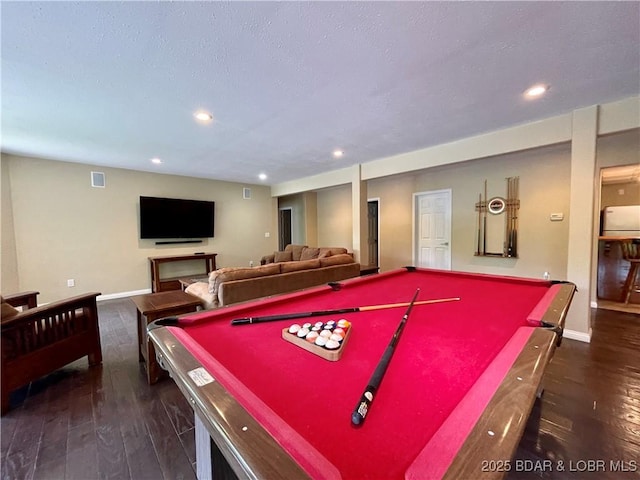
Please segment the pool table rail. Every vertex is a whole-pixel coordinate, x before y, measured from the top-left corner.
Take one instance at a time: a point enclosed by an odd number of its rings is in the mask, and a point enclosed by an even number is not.
[[[482,414],[469,427],[463,441],[450,454],[451,460],[437,476],[450,479],[465,478],[492,479],[503,478],[507,473],[537,396],[541,390],[545,370],[561,338],[568,309],[575,291],[575,285],[567,283],[560,286],[547,308],[536,313],[534,317],[552,326],[547,328],[532,328],[524,346],[507,367],[506,375],[486,401],[487,405]],[[148,329],[149,338],[155,344],[159,362],[163,368],[167,369],[231,468],[239,478],[309,478],[311,474],[307,472],[229,392],[217,381],[199,387],[187,372],[203,366],[174,335],[170,328],[152,325]],[[416,472],[420,472],[418,462],[429,463],[429,454],[426,446],[424,457],[415,460]],[[406,473],[406,479],[412,478],[412,467]],[[520,327],[525,330],[531,327]]]
[[[567,313],[576,289],[575,283],[563,283],[560,287],[558,292],[551,304],[542,317],[541,321],[547,324],[555,326],[551,329],[557,334],[557,346],[560,346],[562,340]]]
[[[536,328],[499,387],[492,397],[483,414],[478,420],[443,477],[445,479],[474,478],[486,480],[503,478],[513,467],[512,460],[527,423],[535,401],[542,393],[544,373],[562,339],[563,331],[567,313],[576,289],[574,283],[563,283],[540,320],[555,327]]]
[[[557,335],[550,330],[539,328],[534,331],[523,350],[516,360],[463,444],[442,479],[472,478],[485,480],[503,478],[512,467],[511,462],[523,433],[535,401],[542,385],[543,375],[556,347]]]
[[[178,342],[169,329],[151,327],[148,332],[156,347],[156,353],[159,364],[166,369],[189,403],[195,414],[202,423],[231,468],[239,478],[258,479],[272,478],[295,479],[310,478],[299,465],[233,397],[217,380],[199,387],[187,373],[202,366],[184,346]],[[198,471],[209,468],[210,458],[197,457]],[[204,477],[209,478],[210,473]]]

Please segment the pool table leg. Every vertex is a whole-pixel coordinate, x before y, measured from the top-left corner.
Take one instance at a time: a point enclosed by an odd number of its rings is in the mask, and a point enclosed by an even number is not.
[[[239,476],[235,473],[229,463],[211,437],[205,425],[197,413],[194,412],[196,467],[196,473],[198,480],[238,480]]]
[[[194,412],[196,459],[196,472],[198,480],[212,480],[213,476],[212,459],[211,438],[204,424],[196,412]]]

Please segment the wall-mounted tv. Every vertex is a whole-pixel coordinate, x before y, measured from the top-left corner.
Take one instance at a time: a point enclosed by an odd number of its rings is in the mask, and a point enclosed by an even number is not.
[[[197,238],[209,238],[214,236],[215,203],[211,201],[204,201],[140,196],[140,238],[145,239],[174,239]]]

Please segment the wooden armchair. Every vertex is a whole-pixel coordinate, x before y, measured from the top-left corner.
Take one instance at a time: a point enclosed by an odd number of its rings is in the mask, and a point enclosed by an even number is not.
[[[1,414],[8,412],[10,404],[10,392],[56,370],[86,355],[91,366],[100,364],[102,360],[96,298],[101,293],[90,293],[55,302],[39,307],[35,307],[37,292],[27,292],[2,298],[2,317],[0,321],[1,353]],[[16,310],[13,306],[23,306],[23,311]]]

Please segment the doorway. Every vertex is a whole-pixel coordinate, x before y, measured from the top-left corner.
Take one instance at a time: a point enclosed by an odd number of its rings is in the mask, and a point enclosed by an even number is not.
[[[413,258],[414,265],[421,267],[447,270],[451,270],[451,189],[446,189],[419,193],[415,193],[413,207],[414,211],[413,220],[414,239]]]
[[[367,217],[368,231],[368,252],[369,266],[379,266],[379,199],[368,200],[368,213]]]
[[[633,286],[627,303],[625,292],[629,271],[631,264],[623,255],[621,239],[626,236],[632,238],[638,238],[640,230],[626,231],[628,227],[610,227],[611,223],[619,223],[626,218],[627,222],[635,224],[637,229],[637,213],[624,216],[625,212],[620,210],[627,209],[629,205],[640,205],[640,185],[637,180],[640,176],[640,165],[625,165],[605,168],[601,169],[600,180],[599,202],[600,208],[599,216],[598,241],[596,296],[598,308],[635,313],[640,313],[640,291]],[[624,232],[612,232],[606,228],[623,228]]]
[[[292,207],[287,207],[285,208],[280,208],[278,217],[279,247],[279,251],[284,251],[286,246],[292,243]]]

